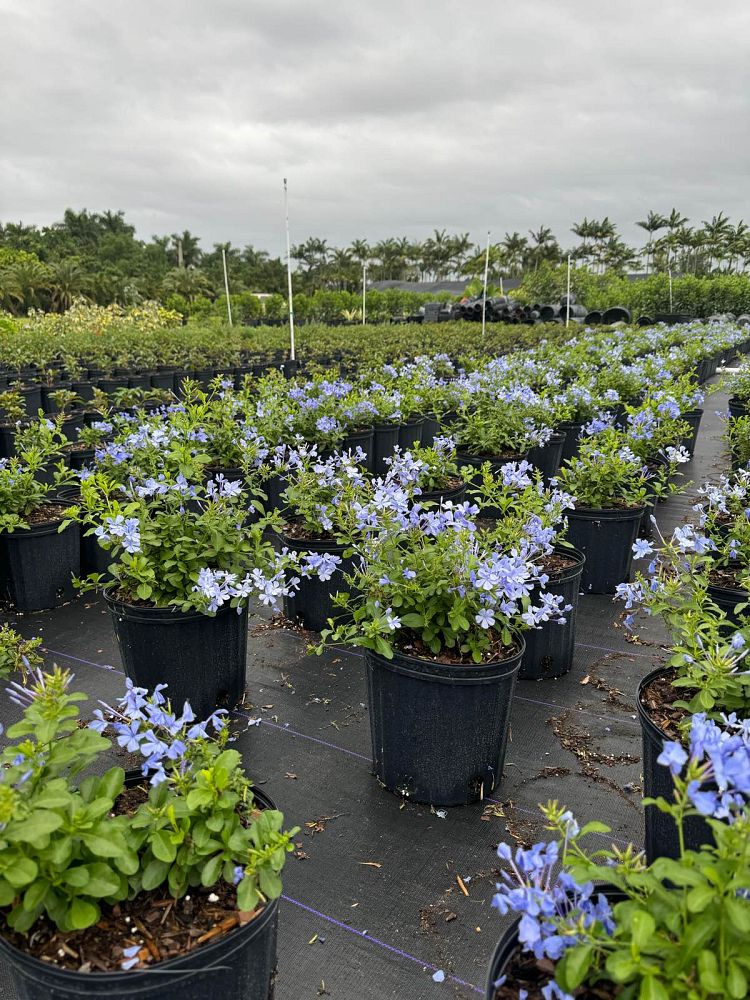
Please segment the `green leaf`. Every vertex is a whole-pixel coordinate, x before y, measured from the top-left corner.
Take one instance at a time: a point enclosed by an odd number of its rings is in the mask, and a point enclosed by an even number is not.
[[[642,979],[639,995],[639,1000],[670,1000],[670,996],[668,991],[661,981],[654,976],[648,975]]]
[[[617,951],[610,954],[606,961],[606,970],[615,982],[620,983],[628,982],[638,971],[638,965],[627,952]]]
[[[23,887],[36,879],[38,872],[37,864],[32,860],[21,856],[18,860],[14,861],[5,874],[5,878],[10,885],[17,889]]]
[[[56,813],[44,810],[37,810],[24,821],[11,824],[6,830],[4,835],[8,840],[37,843],[59,828],[63,823],[63,818]]]
[[[259,897],[254,879],[250,877],[245,877],[239,884],[237,892],[237,904],[239,910],[247,912],[254,910],[259,901]]]
[[[747,900],[735,897],[728,897],[724,899],[724,904],[731,922],[741,934],[747,934],[750,930],[750,905]]]
[[[153,836],[150,841],[150,846],[155,857],[161,861],[167,863],[171,863],[176,858],[176,846],[172,841],[169,832],[165,830],[159,830]]]
[[[632,914],[631,923],[631,933],[633,942],[639,950],[646,948],[651,944],[655,931],[655,922],[652,916],[646,910],[637,910]]]
[[[107,857],[116,858],[125,852],[119,839],[111,839],[101,835],[92,833],[82,833],[81,838],[92,854],[98,857]]]
[[[258,872],[260,888],[264,895],[270,899],[276,899],[281,895],[282,889],[282,883],[280,878],[277,873],[270,869],[266,868],[261,868]]]
[[[401,616],[401,623],[403,627],[412,628],[421,628],[424,624],[424,620],[423,616],[414,612],[411,612]]]
[[[208,861],[203,867],[201,874],[201,884],[206,887],[214,885],[218,880],[223,863],[223,859],[221,855],[217,854]]]
[[[37,910],[42,903],[50,887],[50,883],[45,879],[39,879],[30,886],[24,895],[23,902],[23,908],[30,911]]]
[[[569,949],[557,964],[555,970],[555,978],[565,991],[574,991],[583,981],[589,970],[594,952],[593,945],[583,945]]]
[[[704,990],[721,994],[723,993],[723,982],[718,967],[717,955],[712,951],[705,949],[699,953],[697,961],[699,979],[700,983]]]
[[[100,912],[97,906],[85,900],[76,897],[71,903],[70,907],[67,913],[67,922],[72,930],[82,930],[96,923],[99,918]]]
[[[728,966],[726,981],[727,993],[735,1000],[742,1000],[748,995],[748,981],[744,971],[737,961],[730,959]]]
[[[157,860],[152,860],[146,867],[143,873],[142,880],[142,885],[144,890],[149,891],[161,885],[167,876],[170,867],[167,863]]]
[[[686,901],[688,909],[691,913],[701,913],[716,897],[716,892],[711,886],[704,884],[691,889],[687,894]]]

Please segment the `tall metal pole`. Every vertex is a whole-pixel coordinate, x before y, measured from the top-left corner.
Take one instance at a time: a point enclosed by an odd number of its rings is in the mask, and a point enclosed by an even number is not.
[[[567,283],[566,306],[566,323],[565,321],[566,329],[569,325],[570,317],[570,297],[571,275],[571,259],[570,254],[567,257]]]
[[[363,273],[362,296],[362,324],[365,325],[366,321],[366,284],[367,266],[367,262],[363,261]]]
[[[289,226],[288,199],[287,178],[283,178],[286,237],[287,270],[288,286],[289,321],[290,329],[290,358],[293,362],[296,358],[295,343],[294,317],[291,262]]]
[[[672,274],[671,267],[668,272],[669,274],[669,310],[671,314],[673,311],[673,295]]]
[[[490,231],[488,231],[487,236],[483,285],[482,319],[482,336],[484,337],[486,330],[486,308],[487,290],[488,276],[489,260],[490,238]]]
[[[225,291],[227,304],[228,322],[230,326],[233,325],[231,306],[229,289],[227,265],[226,254],[226,249],[222,246],[222,254],[224,277]]]

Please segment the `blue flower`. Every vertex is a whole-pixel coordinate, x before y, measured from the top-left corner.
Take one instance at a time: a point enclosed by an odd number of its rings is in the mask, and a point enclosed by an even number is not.
[[[632,548],[634,557],[636,559],[644,558],[653,554],[653,549],[650,543],[644,539],[637,539],[634,543]]]
[[[668,767],[673,776],[679,775],[688,758],[688,756],[681,744],[673,741],[665,741],[663,745],[663,750],[657,759],[657,763]]]

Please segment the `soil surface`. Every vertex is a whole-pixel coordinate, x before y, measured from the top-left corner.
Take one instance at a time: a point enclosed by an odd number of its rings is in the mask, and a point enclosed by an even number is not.
[[[577,564],[578,560],[574,557],[554,552],[545,556],[536,561],[551,578],[560,575],[567,569]]]
[[[680,725],[689,714],[685,709],[675,706],[674,701],[689,701],[695,692],[689,689],[673,687],[671,682],[675,675],[675,671],[671,670],[666,673],[657,677],[645,686],[641,694],[641,705],[650,719],[664,734],[667,739],[682,742],[680,730]]]
[[[709,582],[715,587],[747,593],[741,585],[744,570],[740,566],[734,567],[730,566],[725,568],[716,568],[711,571],[709,575]]]
[[[495,990],[492,1000],[518,1000],[521,988],[528,991],[528,1000],[543,1000],[542,990],[554,976],[554,963],[548,959],[537,960],[532,954],[522,952],[520,945],[513,951],[505,970],[506,982]],[[622,987],[609,983],[601,983],[591,988],[584,985],[575,990],[573,994],[577,1000],[610,1000],[620,995]]]
[[[62,520],[69,505],[60,503],[51,503],[42,505],[29,514],[25,515],[25,519],[29,524],[38,525],[53,524]]]
[[[306,529],[301,521],[291,521],[285,523],[280,532],[282,538],[286,537],[291,539],[298,540],[339,544],[336,538],[329,533],[322,533],[312,532]]]
[[[457,649],[443,649],[440,654],[434,654],[412,630],[403,630],[403,636],[397,644],[397,649],[404,654],[435,663],[443,663],[451,665],[482,666],[512,658],[518,653],[518,646],[504,646],[499,635],[490,632],[491,648],[482,661],[478,664],[472,659],[471,654],[463,654]]]
[[[249,922],[262,912],[262,907],[251,913],[242,913],[236,909],[236,887],[222,881],[211,888],[195,887],[182,899],[174,899],[165,886],[112,906],[102,906],[102,917],[97,924],[82,931],[62,933],[43,915],[28,938],[5,927],[1,916],[2,933],[12,945],[42,961],[71,970],[83,972],[119,972],[126,957],[122,949],[139,946],[135,970],[184,954]],[[114,815],[133,815],[148,796],[147,786],[124,788],[114,806]]]

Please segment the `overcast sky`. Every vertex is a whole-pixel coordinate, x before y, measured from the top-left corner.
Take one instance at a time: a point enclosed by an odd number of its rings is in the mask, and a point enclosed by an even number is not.
[[[667,212],[674,206],[697,222],[721,210],[750,222],[750,1],[678,0],[476,0],[472,4],[436,0],[207,0],[0,0],[0,220],[47,224],[61,217],[64,208],[123,209],[141,237],[187,228],[201,236],[204,248],[225,239],[283,254],[282,177],[289,177],[292,241],[316,234],[333,244],[396,235],[422,240],[436,227],[500,240],[504,232],[550,225],[565,246],[574,220],[610,215],[628,240],[641,239],[632,223],[651,209]]]

